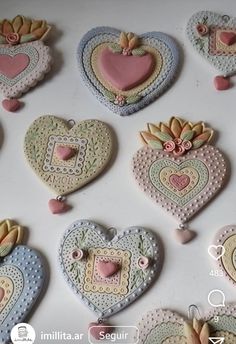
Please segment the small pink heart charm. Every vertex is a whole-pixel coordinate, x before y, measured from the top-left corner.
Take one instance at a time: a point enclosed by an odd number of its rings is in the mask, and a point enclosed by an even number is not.
[[[97,264],[97,269],[101,277],[106,278],[111,276],[115,274],[119,269],[119,265],[113,262],[109,261],[102,261],[100,260]]]
[[[227,44],[225,45],[230,46],[236,43],[236,34],[233,32],[226,32],[224,31],[220,33],[219,37],[222,43]]]
[[[69,210],[69,207],[65,202],[57,200],[58,199],[52,199],[50,200],[49,200],[48,204],[49,208],[53,215],[54,214],[60,214],[65,212]]]
[[[110,326],[106,323],[99,323],[93,322],[89,324],[89,331],[92,336],[97,340],[99,340],[104,339],[105,335],[112,332],[113,330],[112,326]]]
[[[68,146],[64,146],[60,145],[61,146],[57,146],[55,150],[56,154],[57,157],[61,160],[65,160],[65,161],[70,159],[71,158],[75,155],[75,150],[72,148]]]
[[[181,244],[185,244],[191,241],[196,235],[197,234],[193,231],[186,229],[176,229],[175,232],[175,234],[177,241],[181,243]]]
[[[2,301],[5,295],[5,293],[4,289],[0,287],[0,303]]]
[[[5,99],[2,101],[2,105],[4,109],[10,112],[14,112],[18,110],[20,107],[21,106],[21,102],[19,100],[15,99]]]
[[[179,176],[179,175],[174,174],[170,176],[169,180],[171,184],[172,185],[178,190],[180,191],[184,189],[185,187],[189,185],[190,181],[190,177],[187,175],[183,175]]]
[[[230,88],[230,79],[226,77],[222,76],[216,76],[214,79],[214,84],[216,89],[219,90],[226,90]]]

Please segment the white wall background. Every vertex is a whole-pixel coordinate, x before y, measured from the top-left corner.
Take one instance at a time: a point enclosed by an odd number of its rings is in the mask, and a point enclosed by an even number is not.
[[[212,81],[217,72],[205,61],[201,59],[189,45],[185,36],[185,26],[188,19],[194,12],[205,9],[236,16],[235,0],[216,1],[212,0],[164,0],[119,0],[0,0],[1,17],[13,18],[18,13],[31,17],[44,18],[55,27],[50,36],[49,43],[52,48],[55,60],[53,69],[43,82],[24,96],[25,106],[18,114],[10,114],[0,108],[0,122],[4,130],[4,140],[0,152],[1,218],[14,218],[29,229],[28,244],[42,252],[47,260],[50,274],[48,287],[43,298],[30,318],[30,322],[37,332],[63,331],[67,332],[86,331],[89,322],[95,320],[95,316],[80,302],[65,283],[57,262],[57,255],[60,238],[69,224],[77,219],[86,218],[94,220],[108,227],[113,226],[120,230],[131,225],[141,225],[159,233],[163,240],[165,251],[164,267],[160,277],[153,286],[143,297],[121,313],[114,316],[111,320],[116,325],[135,325],[143,313],[155,307],[171,308],[185,314],[189,304],[196,303],[202,312],[208,307],[207,296],[211,289],[218,288],[224,291],[228,302],[236,300],[235,288],[224,279],[208,276],[213,263],[207,253],[207,248],[217,230],[227,224],[236,223],[235,206],[236,177],[235,164],[235,133],[236,128],[235,99],[236,87],[224,92],[217,92],[214,88]],[[175,222],[140,191],[133,179],[130,166],[132,155],[140,146],[138,131],[144,129],[147,122],[167,121],[171,115],[178,115],[193,121],[204,120],[218,131],[216,145],[230,158],[232,176],[225,190],[203,211],[191,223],[191,227],[198,232],[198,237],[187,246],[182,246],[171,239],[171,232],[175,227]],[[76,57],[76,48],[83,34],[93,27],[104,25],[112,26],[127,31],[132,31],[138,34],[147,31],[162,31],[171,35],[180,43],[184,53],[184,62],[181,74],[176,83],[159,99],[143,110],[126,118],[122,118],[112,113],[97,101],[83,84],[77,68]],[[69,197],[69,202],[75,206],[72,211],[62,216],[53,216],[48,212],[47,203],[52,194],[35,176],[24,160],[23,147],[24,134],[32,121],[42,114],[54,114],[68,119],[73,118],[78,121],[83,119],[96,118],[109,123],[114,129],[118,138],[118,155],[112,167],[98,180]]]

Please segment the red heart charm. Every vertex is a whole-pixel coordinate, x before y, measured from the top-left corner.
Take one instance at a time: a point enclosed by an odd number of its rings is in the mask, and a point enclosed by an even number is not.
[[[57,157],[61,160],[68,160],[75,155],[75,150],[72,148],[68,146],[63,146],[59,145],[61,146],[57,146],[55,150]]]
[[[172,185],[178,190],[180,191],[184,189],[185,187],[189,185],[190,181],[190,179],[188,175],[183,175],[179,176],[179,175],[174,174],[170,176],[169,180],[171,184]]]
[[[230,46],[236,43],[236,34],[234,32],[230,32],[224,31],[220,33],[219,37],[222,43],[223,43],[228,46]]]
[[[49,208],[53,215],[54,214],[60,214],[65,212],[69,210],[69,207],[65,202],[57,200],[58,199],[52,199],[50,200],[49,200],[48,204]]]
[[[117,265],[116,263],[109,261],[102,261],[100,260],[97,264],[97,269],[101,277],[106,278],[111,276],[115,274],[119,269],[118,263]]]
[[[18,75],[26,69],[30,62],[29,56],[25,54],[21,53],[18,54],[14,56],[12,56],[4,54],[0,55],[0,73],[11,79],[15,78]]]
[[[99,340],[103,339],[105,335],[112,332],[113,330],[113,328],[107,324],[105,323],[99,323],[93,322],[89,324],[89,331],[92,336],[97,340]]]
[[[214,84],[216,89],[219,90],[226,90],[230,88],[230,79],[226,77],[220,76],[216,76],[214,79]]]
[[[191,241],[196,235],[197,234],[193,231],[186,229],[182,229],[184,230],[177,229],[175,232],[175,236],[178,242],[182,243],[180,244],[185,244]]]
[[[110,49],[106,48],[107,49],[103,49],[99,57],[98,64],[101,72],[105,79],[118,89],[123,91],[131,89],[139,85],[143,82],[150,76],[152,72],[154,67],[154,63],[152,55],[148,53],[143,56],[128,56],[120,54],[113,53]]]
[[[14,112],[18,110],[20,107],[21,106],[21,102],[19,100],[15,99],[5,99],[2,101],[2,105],[4,109],[10,112]]]

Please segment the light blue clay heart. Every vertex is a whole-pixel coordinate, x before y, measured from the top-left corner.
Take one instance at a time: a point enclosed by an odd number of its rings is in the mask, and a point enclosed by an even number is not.
[[[99,60],[99,48],[103,49],[103,44],[117,47],[117,42],[119,42],[119,37],[122,31],[109,27],[98,27],[91,30],[85,34],[80,43],[78,49],[77,56],[80,72],[85,83],[98,100],[106,106],[112,111],[122,116],[125,116],[133,113],[148,105],[161,95],[174,81],[179,65],[179,50],[175,41],[169,36],[161,32],[150,32],[140,35],[141,48],[149,49],[155,61],[155,68],[150,76],[142,82],[131,89],[132,92],[123,92],[110,83],[108,79],[101,76],[98,60]],[[114,54],[121,53],[118,51],[114,51]],[[139,53],[138,48],[136,51]]]
[[[36,301],[42,289],[44,280],[44,269],[42,261],[39,255],[32,249],[26,246],[19,245],[7,256],[2,260],[0,262],[0,343],[5,344],[9,343],[11,329],[17,324],[23,322]]]
[[[62,240],[59,253],[59,259],[62,270],[67,282],[72,289],[88,307],[100,317],[105,318],[114,314],[126,307],[132,302],[136,300],[150,285],[154,280],[161,267],[160,242],[148,231],[139,227],[132,227],[127,229],[122,233],[117,235],[112,238],[111,233],[96,223],[86,220],[80,220],[71,225],[65,234]],[[107,262],[112,262],[120,267],[110,277],[105,277],[99,273],[98,265],[100,261]]]

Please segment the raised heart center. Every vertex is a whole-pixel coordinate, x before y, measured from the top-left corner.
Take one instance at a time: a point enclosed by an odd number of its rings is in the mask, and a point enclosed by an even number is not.
[[[13,56],[2,54],[0,56],[0,73],[1,73],[7,77],[7,78],[12,79],[14,78],[26,69],[30,62],[29,56],[25,54],[21,53],[20,53]]]
[[[177,190],[181,191],[182,190],[187,186],[189,185],[190,181],[190,177],[187,175],[180,175],[180,176],[176,174],[172,174],[171,176],[170,174],[169,180],[172,186],[174,186]]]
[[[154,67],[154,61],[152,55],[148,53],[142,56],[128,56],[120,54],[113,53],[109,48],[106,48],[101,51],[98,61],[98,66],[104,78],[119,90],[126,91],[124,90],[129,90],[139,85],[143,82],[152,74]]]
[[[223,43],[229,46],[234,45],[232,44],[236,43],[236,34],[234,32],[230,32],[225,31],[221,32],[219,37],[222,43]]]
[[[111,276],[115,274],[119,269],[119,265],[113,262],[107,261],[99,261],[97,264],[97,269],[102,278],[106,278]]]

